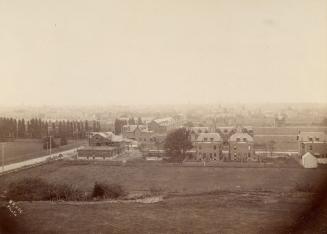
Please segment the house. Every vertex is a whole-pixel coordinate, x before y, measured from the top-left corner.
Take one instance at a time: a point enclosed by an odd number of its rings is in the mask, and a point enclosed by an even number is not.
[[[90,146],[88,147],[87,147],[80,149],[77,150],[77,157],[78,159],[87,160],[105,160],[114,159],[112,158],[124,152],[124,148],[115,147],[109,146]]]
[[[191,142],[195,142],[200,134],[203,133],[208,133],[210,132],[210,128],[208,127],[189,127],[188,129],[190,134],[190,138]]]
[[[171,117],[166,117],[168,118],[155,119],[148,123],[148,127],[149,131],[152,131],[156,133],[166,133],[171,130],[179,127],[180,125],[180,123],[173,118]]]
[[[215,160],[216,161],[224,160],[222,153],[222,140],[221,136],[217,133],[200,133],[194,143],[195,153],[195,160],[211,161]]]
[[[318,166],[318,161],[316,157],[314,156],[309,152],[305,153],[301,158],[301,161],[304,168],[317,168]]]
[[[258,159],[255,154],[253,137],[248,134],[248,133],[241,132],[237,132],[230,136],[228,143],[229,141],[229,157],[231,161],[239,161],[243,162],[250,161],[257,161]]]
[[[142,131],[147,129],[147,126],[145,125],[124,125],[122,128],[122,136],[125,138],[136,140],[137,139],[137,135],[138,131]]]
[[[318,163],[326,164],[327,162],[327,134],[323,132],[299,132],[298,137],[297,135],[298,147],[298,153],[300,157],[309,152],[315,157],[318,159]]]
[[[166,134],[162,134],[147,130],[137,130],[135,134],[138,145],[143,151],[150,150],[158,150],[163,149],[165,138],[166,140]]]
[[[218,127],[216,128],[216,132],[219,133],[222,138],[223,142],[223,143],[227,145],[228,143],[228,141],[231,135],[235,133],[237,129],[236,128],[236,127],[231,126],[227,126],[225,127]]]
[[[126,140],[121,136],[116,135],[111,132],[91,132],[89,135],[89,146],[78,150],[78,158],[81,159],[108,159],[119,154],[124,153],[130,142]]]

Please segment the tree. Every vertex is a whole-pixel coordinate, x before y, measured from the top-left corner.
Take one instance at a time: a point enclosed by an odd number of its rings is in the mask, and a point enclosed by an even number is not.
[[[194,126],[193,122],[189,121],[186,123],[185,122],[185,127],[194,127]]]
[[[132,116],[130,119],[129,117],[128,124],[131,125],[135,125],[136,123],[135,124],[135,120]]]
[[[143,125],[143,122],[141,117],[138,117],[137,121],[137,125]]]
[[[65,136],[64,136],[60,138],[60,144],[61,146],[66,145],[67,145],[67,140]]]
[[[116,135],[120,135],[122,130],[122,127],[125,125],[127,125],[127,121],[126,120],[116,119],[114,123],[115,133]]]
[[[166,151],[169,155],[173,155],[177,157],[183,156],[181,157],[185,158],[186,151],[192,148],[192,144],[189,138],[189,131],[184,128],[180,128],[170,133],[169,133],[166,138],[165,142],[164,147]]]

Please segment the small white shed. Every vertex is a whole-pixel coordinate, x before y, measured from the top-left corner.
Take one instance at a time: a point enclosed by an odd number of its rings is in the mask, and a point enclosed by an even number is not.
[[[318,166],[318,161],[316,157],[314,156],[309,152],[305,153],[302,157],[302,164],[304,168],[317,168]]]

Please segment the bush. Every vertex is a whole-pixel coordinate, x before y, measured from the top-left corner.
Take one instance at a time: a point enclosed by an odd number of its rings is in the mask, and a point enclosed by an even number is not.
[[[150,187],[150,195],[155,196],[161,195],[163,191],[163,189],[159,187],[153,185],[153,186]]]
[[[76,186],[64,184],[51,184],[39,178],[26,178],[16,182],[9,184],[8,194],[7,194],[10,199],[20,201],[29,201],[52,200],[60,200],[71,201],[82,200],[86,200],[89,198],[83,192],[79,190]]]
[[[75,201],[86,200],[88,199],[87,195],[78,189],[76,186],[64,184],[57,184],[49,186],[49,191],[48,189],[49,195],[49,199],[52,200],[56,200]]]
[[[8,194],[7,194],[10,199],[19,201],[20,200],[32,201],[47,200],[49,197],[49,184],[45,181],[39,178],[24,178],[24,179],[14,182],[10,184],[8,190]]]
[[[122,187],[122,186],[116,184],[112,184],[98,183],[96,182],[93,189],[92,196],[94,198],[111,199],[115,199],[122,196],[127,195]]]

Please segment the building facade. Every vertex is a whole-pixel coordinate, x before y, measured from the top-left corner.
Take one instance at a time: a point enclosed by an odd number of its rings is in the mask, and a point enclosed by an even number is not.
[[[298,153],[300,157],[301,157],[308,152],[310,152],[313,156],[317,158],[319,163],[327,163],[327,134],[323,132],[300,132],[297,137],[298,143]]]
[[[258,161],[258,159],[255,153],[254,146],[254,142],[253,137],[246,133],[240,132],[238,132],[234,134],[229,138],[229,159],[232,161],[238,161],[242,162],[251,161]]]
[[[222,139],[218,133],[200,133],[194,143],[195,153],[195,158],[196,160],[207,161],[220,161],[224,160],[224,158],[222,152]]]

